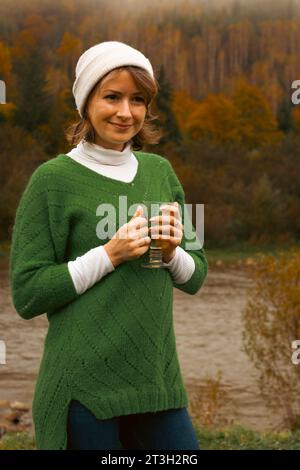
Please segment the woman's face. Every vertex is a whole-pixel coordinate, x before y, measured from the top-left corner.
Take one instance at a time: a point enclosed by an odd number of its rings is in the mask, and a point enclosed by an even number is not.
[[[100,83],[95,92],[88,102],[87,108],[87,112],[95,132],[95,143],[105,148],[122,151],[127,142],[139,132],[143,125],[147,109],[145,99],[128,71],[124,70],[112,76],[107,75]],[[117,124],[119,124],[128,127],[118,127]]]

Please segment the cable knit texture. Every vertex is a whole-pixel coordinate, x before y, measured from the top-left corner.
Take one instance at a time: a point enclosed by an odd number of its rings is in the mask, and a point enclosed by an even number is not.
[[[188,406],[188,399],[178,360],[173,322],[173,286],[188,294],[197,294],[207,274],[207,262],[203,249],[188,252],[195,262],[195,269],[190,279],[184,284],[176,284],[168,269],[145,269],[140,266],[146,255],[122,263],[81,295],[76,292],[67,263],[91,249],[105,244],[109,239],[101,239],[96,228],[101,218],[97,213],[97,207],[103,203],[111,203],[116,209],[116,230],[130,219],[138,204],[145,200],[177,200],[183,209],[184,191],[169,161],[159,155],[134,151],[139,164],[137,173],[131,183],[118,181],[95,172],[62,154],[40,165],[33,173],[22,196],[17,210],[13,229],[9,271],[13,303],[18,314],[26,320],[46,312],[49,325],[35,389],[32,412],[38,449],[67,449],[67,418],[70,401],[75,398],[88,407],[97,418],[104,419],[128,414],[157,411]],[[127,196],[127,207],[135,205],[125,221],[119,221],[119,196]],[[184,235],[180,247],[185,250],[187,240]]]

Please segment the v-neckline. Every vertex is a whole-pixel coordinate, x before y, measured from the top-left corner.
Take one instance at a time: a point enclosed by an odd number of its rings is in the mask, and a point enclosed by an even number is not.
[[[137,182],[140,177],[141,169],[141,160],[140,156],[137,152],[133,151],[132,152],[135,156],[138,162],[138,168],[133,180],[130,182],[123,181],[109,177],[105,175],[98,173],[73,159],[69,156],[65,154],[59,154],[58,157],[62,157],[64,160],[68,159],[73,164],[74,168],[78,168],[82,174],[82,172],[84,172],[95,177],[97,177],[103,179],[103,180],[113,184],[120,185],[124,185],[128,186],[133,185]]]

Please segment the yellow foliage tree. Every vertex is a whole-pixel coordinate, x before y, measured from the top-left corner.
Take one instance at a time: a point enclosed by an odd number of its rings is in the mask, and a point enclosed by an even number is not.
[[[203,101],[199,103],[196,109],[190,113],[186,126],[189,137],[196,140],[203,137],[208,137],[221,142],[239,142],[240,138],[238,133],[237,124],[237,110],[230,100],[223,94],[214,95],[210,93]]]
[[[283,137],[283,133],[278,130],[278,126],[267,100],[262,93],[259,88],[254,85],[247,83],[245,79],[240,78],[236,80],[236,85],[233,93],[231,97],[233,105],[234,105],[237,111],[237,122],[236,122],[238,133],[243,143],[250,147],[255,147],[265,145],[278,143]]]
[[[193,140],[197,140],[203,138],[208,138],[220,143],[232,142],[236,143],[240,143],[250,148],[260,147],[264,145],[275,144],[279,142],[283,137],[283,133],[278,130],[278,125],[267,100],[258,87],[250,84],[243,78],[235,79],[232,93],[228,96],[223,93],[217,94],[210,93],[201,101],[194,100],[184,91],[174,92],[172,108],[182,133]]]

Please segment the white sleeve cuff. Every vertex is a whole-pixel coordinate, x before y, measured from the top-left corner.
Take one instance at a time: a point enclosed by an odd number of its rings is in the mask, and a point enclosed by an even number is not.
[[[175,251],[176,251],[175,255],[169,263],[164,263],[164,266],[168,268],[171,274],[174,281],[179,284],[183,284],[187,282],[192,276],[194,272],[195,268],[195,264],[194,260],[185,250],[178,246],[177,246]]]
[[[116,270],[103,246],[102,245],[88,251],[83,255],[76,258],[76,260],[68,262],[68,268],[74,284],[77,293],[81,294],[91,287],[103,277],[110,272]]]

